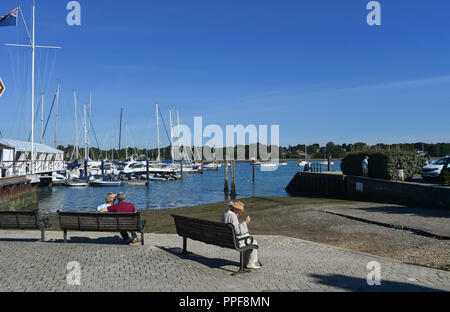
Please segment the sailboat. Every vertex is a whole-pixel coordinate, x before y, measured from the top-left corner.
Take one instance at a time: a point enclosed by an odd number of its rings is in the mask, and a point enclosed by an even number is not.
[[[60,47],[44,46],[36,45],[36,7],[35,0],[33,0],[32,9],[32,25],[31,34],[30,34],[23,15],[20,6],[8,15],[11,19],[11,24],[8,26],[14,26],[13,20],[17,26],[18,15],[21,14],[30,44],[6,44],[6,46],[31,48],[32,55],[31,66],[31,134],[30,138],[31,144],[28,142],[20,142],[21,145],[25,147],[23,151],[23,155],[30,153],[30,161],[23,162],[25,168],[24,172],[19,174],[25,174],[31,181],[31,183],[39,182],[41,174],[52,174],[60,169],[63,169],[63,153],[53,148],[50,152],[45,152],[50,147],[39,144],[35,144],[34,126],[35,122],[35,96],[36,72],[35,68],[36,54],[36,49],[60,49]],[[47,164],[41,158],[47,159],[48,155],[42,155],[45,154],[52,154],[57,155],[60,168],[47,169]],[[16,175],[15,169],[13,167],[13,175]],[[41,155],[37,157],[39,152]],[[3,153],[0,150],[0,155]],[[16,148],[13,145],[12,148]]]
[[[303,161],[299,161],[297,165],[297,166],[301,167],[305,167],[307,165],[311,166],[312,163],[307,161],[307,149],[305,144],[305,159]]]

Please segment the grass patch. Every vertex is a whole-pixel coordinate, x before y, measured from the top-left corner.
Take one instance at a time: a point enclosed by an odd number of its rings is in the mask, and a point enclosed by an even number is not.
[[[181,215],[201,219],[213,221],[220,221],[222,215],[228,209],[226,201],[216,203],[206,204],[190,207],[186,207],[166,209],[150,210],[141,210],[140,212],[143,219],[146,220],[146,233],[171,234],[176,233],[174,222],[171,214]],[[280,211],[288,212],[292,209],[306,209],[309,205],[322,204],[337,204],[356,203],[349,201],[334,199],[307,197],[254,197],[241,199],[245,204],[245,208],[247,212],[253,219],[252,226],[257,224],[257,220],[263,218],[268,219],[275,211],[280,214]],[[48,230],[60,231],[56,213],[48,216],[52,227]]]

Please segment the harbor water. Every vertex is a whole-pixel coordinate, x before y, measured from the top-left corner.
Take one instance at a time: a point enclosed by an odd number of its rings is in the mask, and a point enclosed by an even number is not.
[[[137,210],[172,208],[191,206],[228,200],[224,194],[224,166],[217,171],[206,171],[202,174],[185,174],[182,180],[166,181],[150,181],[148,186],[93,187],[75,188],[60,186],[39,188],[39,202],[36,208],[43,213],[53,213],[58,210],[65,211],[96,211],[97,206],[104,203],[104,195],[109,192],[124,192],[127,196],[127,200],[135,204]],[[236,163],[236,190],[238,198],[266,196],[288,196],[285,188],[297,171],[302,171],[304,167],[298,167],[296,162],[288,162],[288,166],[279,166],[276,171],[262,171],[256,167],[255,176],[255,183],[252,182],[252,166],[247,162]],[[340,161],[335,161],[331,171],[340,171]],[[323,170],[327,170],[327,166],[322,166]]]

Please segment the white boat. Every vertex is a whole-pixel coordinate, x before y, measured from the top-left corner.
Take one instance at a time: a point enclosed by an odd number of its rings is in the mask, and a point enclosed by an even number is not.
[[[202,165],[203,169],[210,170],[217,170],[222,167],[222,165],[217,163],[207,163]]]
[[[66,182],[65,185],[71,187],[87,187],[89,186],[89,182],[85,181],[76,181],[70,180]]]
[[[260,166],[259,164],[261,170],[267,169],[276,168],[279,166],[279,163],[271,162],[262,162],[261,164],[260,162]]]
[[[298,162],[297,166],[302,167],[304,167],[308,164],[310,167],[312,164],[313,163],[303,160],[305,161],[302,161]]]
[[[307,161],[307,148],[305,144],[305,153],[304,151],[305,159],[303,160],[298,162],[297,165],[299,167],[305,167],[307,165],[311,166],[312,164],[311,162]]]
[[[328,165],[328,161],[326,160],[324,161],[320,161],[319,164],[322,165]],[[335,164],[332,160],[331,162],[331,166],[333,166]]]
[[[152,181],[166,181],[175,180],[175,178],[168,176],[157,174],[153,175],[152,175],[148,178]]]
[[[120,181],[108,181],[95,180],[90,183],[94,186],[101,187],[116,187],[121,186],[122,182]]]
[[[149,163],[148,173],[158,173],[175,174],[180,170],[175,165],[171,164],[159,163],[155,163]],[[132,161],[127,163],[121,173],[128,174],[145,174],[147,171],[147,166],[146,162],[140,161]],[[184,166],[182,170],[185,170]],[[185,169],[188,170],[188,168]]]

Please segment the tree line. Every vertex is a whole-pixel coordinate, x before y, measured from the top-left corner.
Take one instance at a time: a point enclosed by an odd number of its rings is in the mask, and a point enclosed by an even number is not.
[[[336,144],[333,142],[329,142],[323,147],[319,143],[307,145],[305,151],[305,144],[290,145],[287,147],[279,147],[279,156],[281,160],[290,159],[304,159],[305,157],[309,159],[324,159],[330,156],[334,159],[344,158],[349,153],[356,152],[392,150],[398,150],[416,152],[422,156],[437,157],[442,157],[450,155],[450,143],[438,143],[434,144],[424,143],[415,143],[385,144],[381,143],[372,145],[363,142],[359,142],[350,144]],[[158,153],[156,148],[150,149],[128,148],[128,154],[126,148],[103,150],[91,146],[89,154],[90,159],[124,160],[132,155],[136,155],[141,158],[146,158],[152,160],[156,160]],[[250,155],[250,149],[256,147],[251,145],[239,146],[245,150],[245,159],[250,159],[256,156],[257,160],[261,158],[259,152],[264,149],[271,153],[271,148],[262,144],[258,144],[258,155]],[[75,149],[73,145],[64,146],[60,145],[58,149],[64,151],[66,160],[75,160]],[[171,147],[167,146],[160,149],[161,160],[171,160]],[[80,148],[78,160],[81,161],[84,159],[84,149]],[[235,158],[237,159],[237,154],[238,146],[234,147]],[[201,156],[201,153],[196,154]]]

